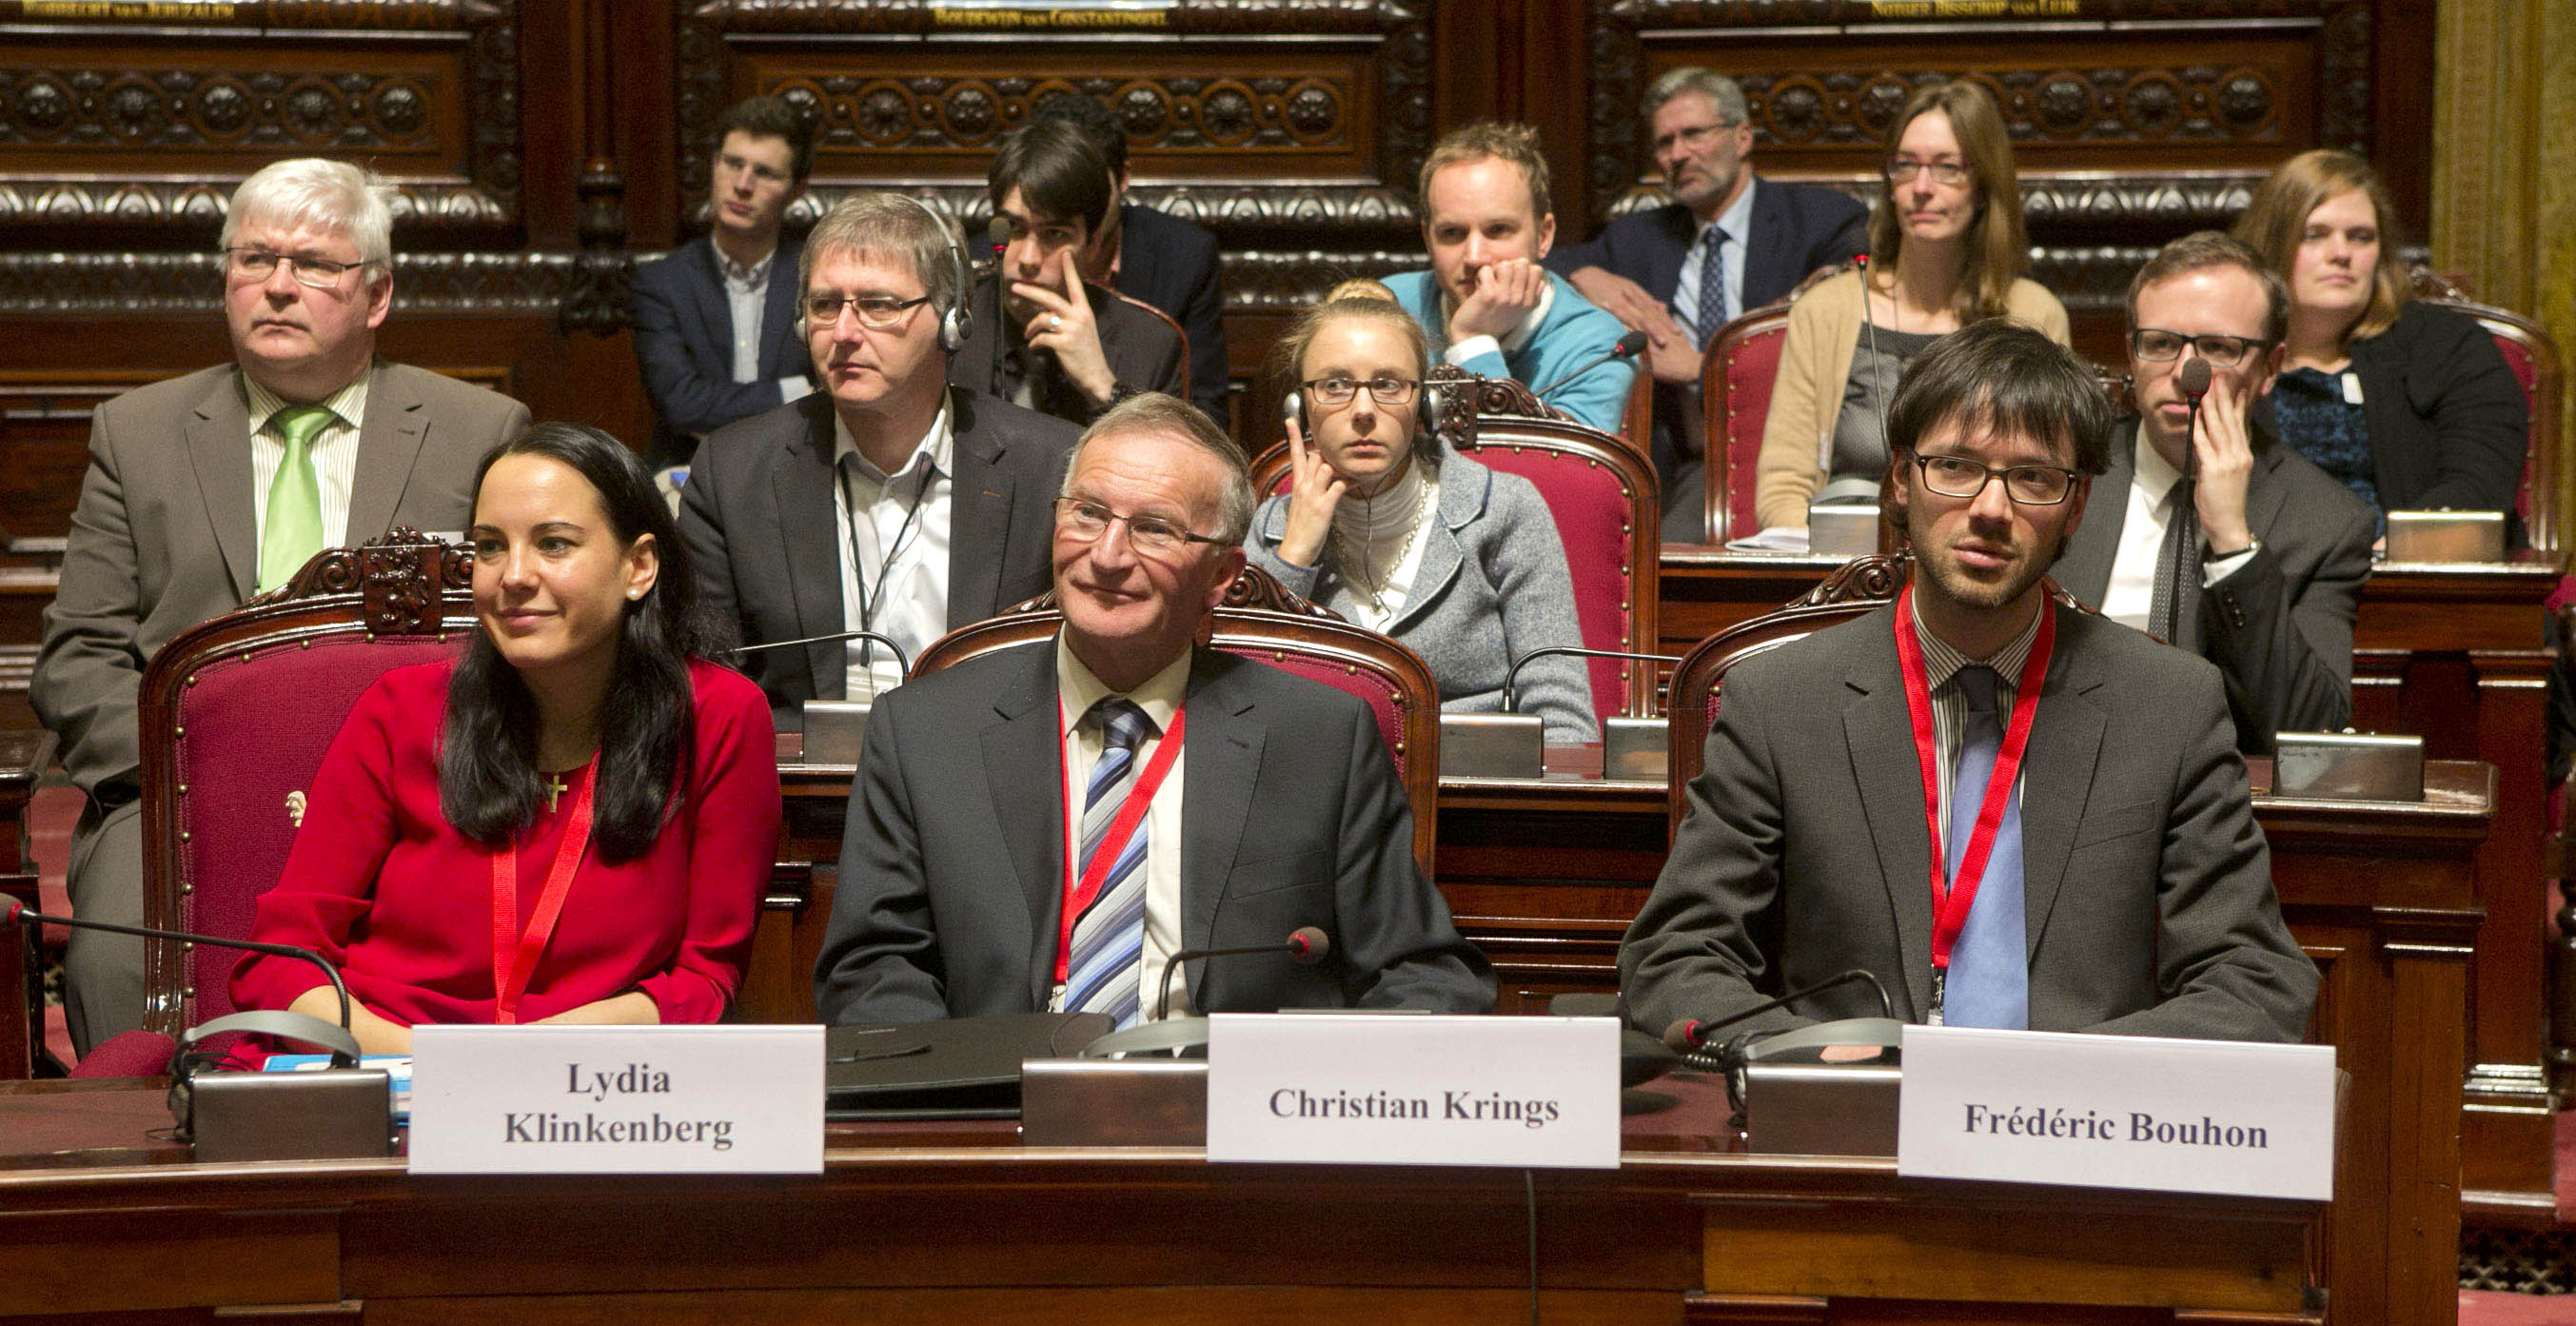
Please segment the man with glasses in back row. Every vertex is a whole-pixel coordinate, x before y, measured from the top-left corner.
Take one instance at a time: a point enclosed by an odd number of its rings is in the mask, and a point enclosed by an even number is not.
[[[2268,755],[2281,730],[2340,730],[2351,716],[2352,640],[2358,601],[2370,569],[2376,518],[2367,503],[2271,435],[2268,393],[2282,363],[2288,299],[2282,280],[2244,243],[2215,231],[2191,234],[2166,245],[2134,278],[2128,299],[2132,393],[2139,414],[2121,419],[2090,518],[2072,539],[2056,576],[2069,593],[2113,618],[2206,657],[2220,668],[2242,751]],[[2209,364],[2210,380],[2195,423],[2179,379],[2193,357]]]
[[[863,629],[889,636],[910,657],[951,628],[983,619],[1046,589],[1053,490],[1076,427],[947,382],[951,358],[969,336],[963,252],[946,223],[918,200],[887,192],[846,196],[808,235],[800,256],[801,322],[818,392],[710,433],[684,485],[679,520],[707,609],[734,621],[744,645],[806,639]],[[805,700],[859,698],[899,685],[898,661],[883,647],[854,639],[746,654],[745,669],[764,689],[781,730],[802,729]]]
[[[390,189],[357,166],[312,158],[277,161],[248,177],[231,198],[222,230],[224,310],[236,361],[129,391],[95,410],[87,468],[30,690],[42,723],[59,736],[62,764],[88,798],[73,844],[67,883],[78,916],[134,926],[143,920],[137,717],[139,678],[151,658],[178,633],[283,585],[317,551],[376,539],[396,525],[454,537],[468,525],[475,467],[490,449],[527,428],[527,408],[493,392],[375,357],[376,334],[393,304]],[[67,953],[67,1019],[80,1051],[142,1023],[142,941],[73,930]]]
[[[2319,975],[2284,927],[2217,668],[2100,616],[2053,603],[2046,573],[2080,529],[2116,438],[2109,407],[2089,366],[2036,330],[1997,318],[1945,337],[1910,364],[1889,410],[1892,512],[1914,550],[1914,575],[1895,603],[1748,660],[1734,670],[1664,870],[1621,946],[1621,986],[1626,1015],[1648,1031],[1722,1018],[1856,967],[1875,975],[1900,1019],[1967,1026],[2294,1041],[2307,1024]],[[1723,1033],[1740,1042],[1823,1018],[1878,1014],[1874,993],[1846,985]]]

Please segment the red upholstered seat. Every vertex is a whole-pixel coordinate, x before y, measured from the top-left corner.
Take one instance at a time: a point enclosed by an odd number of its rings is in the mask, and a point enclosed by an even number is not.
[[[1718,543],[1759,532],[1754,503],[1754,473],[1788,325],[1788,304],[1784,302],[1749,311],[1721,328],[1703,362],[1704,437],[1709,454],[1705,465],[1708,541]]]
[[[1290,593],[1260,569],[1247,566],[1203,630],[1202,643],[1350,693],[1369,704],[1407,794],[1414,816],[1414,856],[1427,879],[1433,876],[1438,766],[1438,695],[1428,667],[1409,650],[1389,638],[1365,630]],[[998,649],[1034,646],[1053,637],[1063,621],[1050,592],[995,617],[950,632],[924,650],[912,669],[917,678]]]
[[[143,678],[141,708],[146,919],[156,927],[247,938],[257,896],[277,881],[302,814],[302,794],[351,705],[384,671],[452,655],[470,626],[470,554],[402,530],[362,549],[325,551],[279,594],[194,628],[160,651]],[[238,953],[147,940],[145,1029],[167,1035],[231,1011],[228,977]]]
[[[1433,368],[1432,382],[1449,384],[1437,429],[1443,443],[1495,470],[1528,479],[1546,501],[1567,555],[1583,646],[1602,650],[1645,652],[1654,649],[1661,498],[1651,463],[1617,437],[1552,416],[1515,382],[1489,381],[1444,365]],[[1647,664],[1603,658],[1589,662],[1596,719],[1655,712],[1655,671]],[[1290,478],[1284,441],[1251,463],[1256,492],[1284,493]]]
[[[2524,391],[2530,419],[2525,464],[2514,504],[2531,547],[2554,551],[2560,547],[2557,505],[2557,444],[2561,383],[2559,355],[2553,340],[2536,322],[2513,312],[2461,298],[2433,298],[2426,302],[2451,309],[2475,320],[2486,330]]]

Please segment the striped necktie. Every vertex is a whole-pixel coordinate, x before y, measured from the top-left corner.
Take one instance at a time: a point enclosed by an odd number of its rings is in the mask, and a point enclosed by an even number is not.
[[[1089,778],[1081,824],[1080,855],[1086,877],[1104,850],[1116,851],[1095,897],[1073,926],[1064,1009],[1108,1013],[1122,1029],[1138,1023],[1141,1012],[1140,985],[1146,891],[1147,821],[1140,817],[1124,845],[1103,842],[1136,782],[1141,747],[1154,731],[1153,722],[1140,707],[1124,697],[1110,696],[1097,703],[1090,712],[1104,730],[1104,746]]]
[[[318,479],[309,448],[314,437],[338,416],[322,406],[290,406],[271,415],[270,425],[283,439],[285,453],[269,488],[261,540],[259,590],[265,592],[285,584],[324,545]]]

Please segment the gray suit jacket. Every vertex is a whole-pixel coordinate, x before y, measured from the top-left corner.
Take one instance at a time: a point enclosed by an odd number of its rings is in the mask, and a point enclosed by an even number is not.
[[[1546,501],[1526,478],[1492,471],[1473,460],[1444,449],[1439,462],[1438,518],[1422,554],[1412,591],[1385,632],[1420,655],[1432,670],[1446,711],[1488,712],[1500,710],[1504,682],[1514,659],[1538,647],[1583,645],[1567,560]],[[1523,669],[1518,684],[1519,710],[1541,715],[1551,744],[1576,744],[1597,739],[1589,672],[1581,658],[1553,655]],[[1283,493],[1263,502],[1245,546],[1250,558],[1293,592],[1349,616],[1356,603],[1328,545],[1313,567],[1294,566],[1278,556],[1290,499]]]
[[[701,446],[683,491],[678,530],[690,554],[704,607],[737,628],[742,644],[809,638],[845,630],[834,494],[835,427],[832,397],[819,392],[717,430]],[[950,629],[989,617],[1049,588],[1053,501],[1077,430],[1063,422],[967,391],[951,389],[952,513],[947,622]],[[801,729],[803,701],[844,697],[846,650],[835,643],[744,655],[745,670],[766,692],[781,730]]]
[[[1455,930],[1443,898],[1413,863],[1411,812],[1368,707],[1347,694],[1229,654],[1199,650],[1188,681],[1180,942],[1188,948],[1278,943],[1302,925],[1320,926],[1332,939],[1331,957],[1311,968],[1266,955],[1185,964],[1192,1006],[1205,1011],[1272,1011],[1285,1007],[1411,1007],[1443,1012],[1487,1012],[1496,995],[1490,966]],[[887,693],[871,716],[848,816],[836,897],[816,969],[816,1003],[826,1023],[896,1022],[1043,1010],[1051,992],[1065,886],[1055,647],[1044,643],[987,654]]]
[[[2268,754],[2279,730],[2340,730],[2351,718],[2352,638],[2359,597],[2370,572],[2376,515],[2358,497],[2288,447],[2258,436],[2247,496],[2247,522],[2259,546],[2255,553],[2214,586],[2186,585],[2178,646],[2208,658],[2222,673],[2241,751]],[[2066,591],[2088,606],[2100,607],[2113,571],[2134,475],[2134,417],[2115,427],[2110,470],[2095,480],[2085,517],[2053,574]]]
[[[2205,662],[2099,617],[2057,608],[2057,636],[2024,766],[2023,840],[2031,1028],[2285,1041],[2302,1035],[2319,977],[2283,924],[2215,670]],[[1902,1018],[1921,1021],[1930,1002],[1932,913],[1922,789],[1893,636],[1892,607],[1748,660],[1727,676],[1718,720],[1666,866],[1621,948],[1622,1000],[1635,1024],[1657,1032],[1682,1017],[1712,1020],[1855,966],[1879,975]],[[1748,1031],[1781,1030],[1821,1017],[1876,1015],[1874,995],[1847,986],[1743,1024]]]
[[[140,673],[157,650],[187,628],[241,606],[255,592],[259,560],[248,415],[232,364],[135,389],[103,404],[94,413],[89,465],[73,519],[57,595],[49,609],[30,696],[43,723],[60,736],[64,767],[84,790],[112,802],[135,796],[139,756],[135,723]],[[423,370],[378,359],[372,367],[345,534],[350,545],[380,536],[395,524],[453,536],[469,524],[474,472],[491,448],[525,430],[530,412],[515,400]]]

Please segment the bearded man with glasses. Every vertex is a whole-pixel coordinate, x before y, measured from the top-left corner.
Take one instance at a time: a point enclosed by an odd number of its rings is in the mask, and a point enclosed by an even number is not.
[[[886,192],[847,195],[808,235],[800,254],[798,307],[817,392],[714,431],[701,446],[681,494],[679,530],[690,551],[703,605],[733,622],[744,645],[810,641],[744,655],[745,670],[763,687],[781,730],[802,730],[805,701],[857,699],[895,687],[903,673],[894,651],[868,640],[815,639],[863,630],[889,637],[908,659],[948,630],[993,615],[1046,589],[1052,491],[1078,430],[1072,425],[947,382],[951,360],[971,334],[962,248],[945,220],[916,199]]]
[[[1748,659],[1734,669],[1665,867],[1621,946],[1624,1012],[1648,1031],[1722,1018],[1855,967],[1874,974],[1899,1019],[1969,1026],[2294,1042],[2306,1028],[2319,975],[2284,926],[2215,667],[2127,628],[2053,600],[2047,570],[2079,529],[2114,437],[2110,407],[2087,364],[2030,327],[1990,319],[1943,338],[1909,364],[1890,408],[1891,507],[1915,553],[1913,580],[1892,605]],[[1729,1034],[1740,1042],[1826,1018],[1879,1015],[1875,993],[1848,985],[1749,1019]]]
[[[485,453],[528,427],[528,409],[496,393],[375,357],[376,337],[393,303],[390,188],[354,165],[312,158],[277,161],[249,176],[231,197],[221,235],[222,295],[235,361],[136,389],[101,405],[94,414],[90,458],[30,690],[40,720],[58,736],[63,765],[88,798],[73,846],[67,883],[78,916],[134,926],[142,923],[137,714],[139,676],[155,653],[180,632],[285,584],[315,552],[374,539],[396,525],[455,536],[468,524],[475,469]],[[69,1027],[80,1050],[142,1022],[142,942],[74,930],[67,954]]]
[[[1496,995],[1491,967],[1457,932],[1440,894],[1414,864],[1410,808],[1369,707],[1351,695],[1250,659],[1194,645],[1199,626],[1241,570],[1255,500],[1240,451],[1203,413],[1175,398],[1149,392],[1111,407],[1076,446],[1056,507],[1051,566],[1064,626],[1051,644],[988,652],[894,691],[871,715],[848,813],[836,896],[815,972],[817,1009],[827,1023],[905,1022],[1050,1010],[1104,1013],[1122,1028],[1163,1016],[1152,996],[1175,952],[1272,944],[1309,925],[1331,937],[1327,957],[1304,966],[1272,954],[1190,964],[1172,989],[1171,1013],[1357,1007],[1484,1013]]]
[[[2351,717],[2352,638],[2358,602],[2370,569],[2376,521],[2369,505],[2275,437],[2268,394],[2282,362],[2289,297],[2281,280],[2250,247],[2220,232],[2200,232],[2169,243],[2137,273],[2128,296],[2132,393],[2138,414],[2119,423],[2093,517],[2073,540],[2057,576],[2070,593],[2114,618],[2210,659],[2224,676],[2241,750],[2268,754],[2281,730],[2340,730]],[[2210,377],[2196,420],[2181,378],[2193,359],[2207,364]]]

